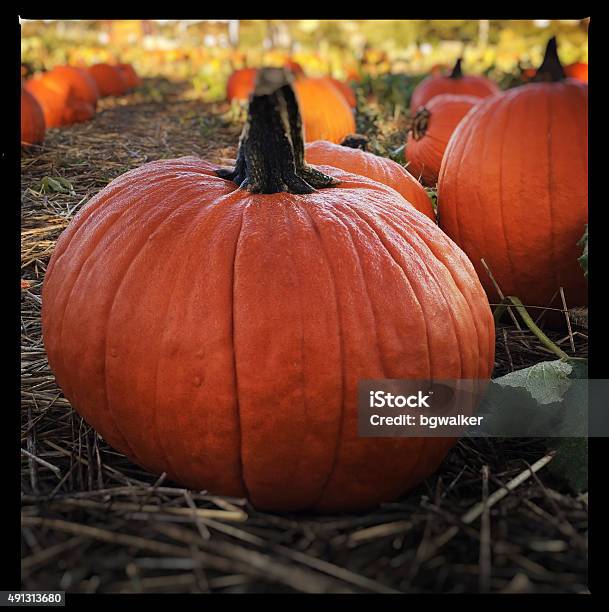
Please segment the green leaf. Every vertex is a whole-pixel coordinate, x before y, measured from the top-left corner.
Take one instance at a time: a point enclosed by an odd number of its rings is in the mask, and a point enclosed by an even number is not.
[[[585,277],[588,278],[588,225],[586,224],[585,228],[585,232],[580,240],[577,244],[583,247],[582,255],[578,259],[578,260],[584,272]]]
[[[587,426],[588,394],[587,384],[573,384],[573,380],[586,380],[588,375],[588,364],[585,358],[543,362],[492,380],[488,392],[481,404],[479,413],[487,412],[492,417],[498,430],[509,432],[514,419],[513,408],[518,407],[518,432],[529,431],[534,435],[536,431],[546,431],[550,423],[560,437],[546,437],[546,446],[557,451],[549,467],[550,471],[574,492],[587,491],[588,467],[588,449]],[[500,387],[513,387],[513,393],[502,392]]]
[[[46,176],[41,180],[40,189],[41,193],[67,193],[73,195],[75,194],[73,186],[68,180],[62,177],[54,177]]]
[[[531,397],[539,404],[543,405],[560,401],[571,384],[569,377],[573,369],[570,363],[560,360],[548,362],[541,362],[530,367],[515,371],[494,380],[493,382],[502,386],[519,387],[527,390]]]

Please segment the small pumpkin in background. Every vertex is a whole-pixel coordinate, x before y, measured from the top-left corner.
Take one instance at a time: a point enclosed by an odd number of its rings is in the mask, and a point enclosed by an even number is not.
[[[296,76],[306,74],[301,64],[293,59],[289,58],[284,63],[284,67],[291,72]]]
[[[435,215],[430,199],[421,184],[401,165],[390,159],[378,156],[360,149],[336,144],[325,141],[314,141],[305,145],[305,158],[308,163],[336,167],[348,172],[366,177],[386,185],[394,189],[416,209],[435,222]]]
[[[348,83],[332,77],[327,77],[332,84],[336,87],[343,96],[351,108],[354,109],[357,107],[357,101],[355,93],[351,86]]]
[[[136,72],[132,65],[127,63],[119,63],[114,66],[120,71],[127,84],[128,89],[132,90],[137,88],[137,87],[141,86],[141,79]]]
[[[246,101],[253,90],[257,72],[257,68],[242,68],[234,71],[229,77],[227,84],[227,98],[229,102],[235,100],[242,101]]]
[[[448,65],[442,63],[438,63],[431,66],[428,73],[432,76],[444,76],[450,69]]]
[[[43,142],[45,134],[45,126],[44,115],[41,107],[34,97],[22,86],[21,91],[21,109],[20,113],[21,127],[21,145],[27,145],[38,144]]]
[[[451,135],[461,120],[481,99],[473,96],[442,94],[433,98],[417,110],[407,137],[405,152],[409,172],[428,186],[436,186],[443,155]]]
[[[562,308],[558,290],[563,287],[568,307],[585,306],[588,302],[586,281],[577,260],[581,253],[579,242],[588,219],[588,86],[565,76],[557,54],[556,39],[552,38],[548,43],[543,63],[536,73],[535,82],[510,89],[500,95],[484,99],[461,122],[453,134],[446,149],[438,181],[438,206],[440,226],[467,254],[473,263],[492,303],[500,298],[480,259],[484,259],[504,295],[516,296],[526,305],[546,307],[554,297],[553,308]]]
[[[385,378],[487,380],[494,365],[494,323],[484,292],[467,257],[436,225],[407,205],[399,194],[381,183],[331,167],[306,165],[302,127],[295,95],[283,69],[264,69],[251,99],[235,168],[222,169],[196,157],[154,161],[116,178],[82,208],[58,240],[47,269],[43,288],[42,321],[46,351],[57,380],[73,407],[115,448],[154,473],[163,473],[185,486],[222,495],[247,496],[255,507],[268,510],[329,512],[366,509],[396,498],[434,472],[455,440],[448,438],[369,438],[358,436],[358,380]],[[470,395],[466,410],[476,408]]]
[[[450,94],[469,95],[483,98],[498,93],[500,90],[496,83],[486,77],[473,75],[464,75],[461,67],[462,59],[459,57],[450,75],[446,76],[438,76],[430,75],[418,84],[414,90],[411,98],[410,109],[413,113],[417,111],[419,107],[423,106],[435,96],[443,94]]]
[[[45,73],[41,76],[30,79],[25,83],[25,89],[35,97],[43,111],[46,128],[57,127],[90,120],[96,113],[93,105],[78,98],[72,86]]]
[[[304,77],[295,79],[294,86],[303,120],[306,141],[325,140],[335,143],[339,143],[347,136],[356,130],[354,115],[343,94],[325,77],[318,78]]]
[[[106,63],[99,63],[89,67],[88,71],[95,81],[102,97],[123,95],[129,88],[127,81],[120,70],[116,67]]]
[[[90,104],[95,108],[100,97],[100,92],[95,81],[86,69],[65,65],[55,67],[50,71],[44,74],[47,81],[55,80],[66,85],[72,89],[74,96],[81,100]]]
[[[564,67],[564,71],[567,76],[575,79],[579,81],[588,84],[588,63],[577,62]]]

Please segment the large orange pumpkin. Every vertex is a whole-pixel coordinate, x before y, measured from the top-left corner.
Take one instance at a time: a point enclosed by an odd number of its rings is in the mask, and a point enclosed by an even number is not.
[[[486,77],[469,75],[463,75],[461,67],[461,59],[459,58],[449,76],[437,76],[431,75],[427,77],[419,83],[413,92],[411,99],[410,108],[411,112],[415,112],[435,96],[442,94],[453,94],[468,95],[483,98],[499,92],[499,87],[492,81]]]
[[[588,64],[579,62],[578,63],[574,63],[564,67],[564,71],[567,76],[575,79],[584,83],[588,83]]]
[[[587,305],[587,286],[577,259],[582,250],[578,243],[588,219],[588,89],[586,85],[565,77],[556,52],[556,42],[553,38],[548,45],[544,61],[535,78],[540,81],[511,89],[501,95],[484,100],[465,117],[453,134],[447,147],[440,172],[438,201],[440,225],[469,255],[492,301],[497,301],[498,295],[481,262],[483,257],[504,294],[518,296],[526,305],[547,306],[560,287],[564,288],[567,305],[572,306]],[[552,307],[562,307],[559,297]]]
[[[115,65],[115,68],[117,68],[124,78],[127,84],[128,88],[132,90],[135,89],[141,85],[141,80],[132,65],[127,63],[120,63]]]
[[[263,72],[251,101],[235,169],[221,171],[196,156],[151,162],[114,180],[82,208],[57,243],[44,280],[42,318],[48,359],[64,392],[74,407],[110,444],[153,472],[164,472],[186,486],[219,494],[245,496],[263,509],[332,511],[368,508],[398,496],[434,472],[454,440],[446,438],[367,438],[358,436],[356,400],[359,380],[382,378],[488,378],[493,364],[494,330],[490,309],[473,268],[463,253],[435,224],[411,208],[394,189],[332,167],[307,167],[296,99],[282,69]]]
[[[443,156],[448,142],[455,128],[472,107],[476,105],[482,99],[472,96],[444,94],[434,97],[416,111],[407,139],[405,153],[408,163],[408,169],[415,177],[420,178],[425,185],[432,186],[436,185]]]
[[[66,65],[64,66],[57,66],[44,75],[47,80],[55,80],[66,85],[72,89],[75,97],[90,104],[95,108],[100,95],[96,82],[86,70],[81,68]]]
[[[435,221],[435,216],[430,199],[421,184],[402,166],[392,160],[369,153],[357,148],[351,148],[324,141],[317,141],[306,144],[305,151],[306,161],[311,164],[331,166],[372,179],[393,188],[418,210]]]
[[[56,127],[89,120],[95,115],[95,109],[91,104],[80,99],[76,95],[72,86],[51,76],[44,75],[30,79],[25,84],[26,90],[35,97],[43,111],[46,127]]]
[[[89,67],[88,72],[96,82],[102,97],[123,95],[129,88],[127,81],[120,70],[116,67],[105,63],[100,63]]]
[[[44,140],[45,132],[45,128],[44,115],[41,107],[34,97],[26,90],[22,86],[21,93],[21,145],[39,144]]]

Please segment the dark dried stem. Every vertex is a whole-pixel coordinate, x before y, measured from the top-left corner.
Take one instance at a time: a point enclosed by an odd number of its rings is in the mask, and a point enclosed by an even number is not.
[[[316,189],[338,185],[338,180],[324,174],[307,165],[304,159],[304,139],[303,128],[297,101],[291,85],[292,78],[285,69],[266,68],[258,71],[255,89],[250,99],[247,119],[241,135],[235,168],[218,170],[218,175],[234,182],[241,188],[256,193],[269,194],[283,192],[298,194],[312,193]]]
[[[414,139],[417,141],[423,138],[426,133],[428,127],[430,115],[430,111],[426,107],[421,107],[416,113],[411,126],[411,131]]]
[[[450,75],[451,80],[452,79],[458,79],[463,77],[462,68],[462,58],[458,58],[456,62]]]
[[[564,80],[566,77],[561,63],[558,56],[557,49],[557,44],[556,37],[552,37],[548,42],[543,61],[536,73],[533,81],[540,82],[558,82]]]
[[[356,149],[360,149],[366,151],[368,147],[369,141],[367,137],[361,134],[350,134],[339,144],[346,147]]]

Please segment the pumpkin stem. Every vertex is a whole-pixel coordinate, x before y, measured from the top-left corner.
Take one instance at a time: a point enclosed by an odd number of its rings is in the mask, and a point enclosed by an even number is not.
[[[367,137],[363,135],[359,134],[350,134],[340,143],[342,147],[343,146],[356,149],[360,149],[366,151],[369,141]]]
[[[429,110],[422,106],[416,113],[413,119],[411,127],[411,131],[414,139],[417,141],[423,138],[428,128],[429,120],[431,114]]]
[[[545,52],[543,61],[537,71],[533,80],[536,82],[556,82],[564,80],[566,77],[564,70],[558,56],[557,49],[557,44],[556,37],[552,37],[548,42]]]
[[[316,170],[305,163],[304,133],[297,100],[291,84],[293,76],[284,68],[265,68],[258,71],[254,91],[250,98],[247,119],[240,137],[238,154],[234,168],[217,170],[218,176],[235,182],[240,188],[256,193],[272,194],[282,192],[305,194],[314,192],[316,188],[336,186],[339,181]]]
[[[456,62],[450,75],[449,75],[451,79],[458,79],[463,77],[462,66],[462,58],[458,58]]]

